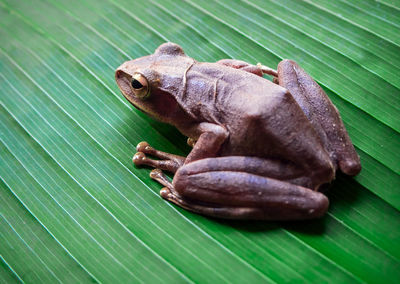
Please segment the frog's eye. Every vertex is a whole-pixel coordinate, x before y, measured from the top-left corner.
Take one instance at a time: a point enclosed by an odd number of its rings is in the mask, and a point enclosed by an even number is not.
[[[135,73],[132,77],[131,85],[133,93],[135,94],[135,96],[142,99],[147,97],[149,94],[149,88],[147,80],[144,76],[138,73]]]

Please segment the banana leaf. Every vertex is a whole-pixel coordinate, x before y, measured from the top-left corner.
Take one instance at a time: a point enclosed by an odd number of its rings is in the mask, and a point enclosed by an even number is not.
[[[204,283],[398,283],[400,275],[400,2],[396,0],[359,1],[293,0],[193,1],[154,0],[146,1],[108,0],[59,1],[43,0],[22,1],[0,0],[0,120],[1,150],[0,233],[1,283],[23,282],[32,283],[85,283],[90,282],[119,283],[185,283],[189,282]],[[185,137],[172,127],[155,121],[133,108],[121,95],[114,80],[114,71],[124,61],[153,53],[156,47],[167,40],[180,44],[188,55],[199,61],[213,62],[225,58],[233,58],[274,67],[284,58],[294,59],[322,86],[338,109],[362,162],[363,171],[355,179],[338,174],[328,194],[331,203],[328,213],[322,219],[298,222],[267,222],[218,220],[191,213],[165,201],[159,195],[161,186],[149,177],[150,168],[134,168],[131,159],[138,141],[146,140],[157,149],[181,155],[189,153]]]

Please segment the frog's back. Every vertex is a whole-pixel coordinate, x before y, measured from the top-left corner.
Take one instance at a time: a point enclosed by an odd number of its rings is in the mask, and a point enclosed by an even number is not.
[[[186,93],[191,95],[183,99],[186,109],[190,109],[196,113],[196,117],[200,120],[223,125],[229,128],[239,123],[242,125],[248,121],[259,120],[271,120],[275,117],[277,118],[281,116],[280,112],[284,112],[288,108],[293,108],[292,104],[295,104],[294,108],[300,111],[304,117],[303,113],[286,89],[264,78],[245,71],[239,70],[216,63],[197,63],[186,73]]]
[[[188,95],[182,100],[186,108],[196,112],[196,117],[214,123],[227,125],[230,121],[238,119],[240,114],[247,114],[251,115],[251,111],[257,111],[257,107],[262,112],[266,111],[265,106],[271,105],[271,101],[275,100],[282,96],[286,91],[284,88],[254,74],[222,65],[217,63],[195,63],[186,74],[186,93],[192,95]],[[211,118],[211,112],[213,113]]]
[[[213,63],[199,63],[192,67],[187,77],[188,83],[187,88],[198,95],[195,99],[197,115],[206,121],[223,125],[227,128],[230,134],[229,141],[222,147],[221,156],[227,156],[233,155],[240,156],[277,157],[281,158],[285,157],[289,160],[303,159],[313,161],[325,158],[327,154],[310,122],[290,93],[284,88],[266,79],[250,73]]]

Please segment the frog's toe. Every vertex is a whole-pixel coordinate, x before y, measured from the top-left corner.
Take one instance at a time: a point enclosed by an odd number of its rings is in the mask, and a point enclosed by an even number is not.
[[[143,141],[138,144],[136,148],[138,152],[133,156],[133,161],[135,165],[146,165],[151,167],[158,168],[169,171],[175,173],[177,169],[183,165],[185,161],[185,157],[180,156],[164,152],[157,150],[149,145],[149,143]],[[146,155],[160,159],[161,160],[154,160],[146,157]]]
[[[361,165],[359,160],[353,159],[347,159],[339,161],[339,167],[341,170],[343,172],[348,175],[353,176],[357,175],[361,170]]]
[[[135,165],[138,166],[145,164],[146,164],[146,159],[147,159],[145,154],[142,152],[138,152],[133,156],[132,160]]]
[[[169,189],[170,191],[174,191],[173,185],[172,184],[168,178],[163,172],[161,169],[157,168],[155,169],[153,169],[150,173],[150,177],[158,182]]]
[[[161,189],[160,192],[160,196],[164,199],[168,200],[172,199],[172,194],[170,190],[170,189],[167,188],[169,187],[165,187]]]
[[[154,169],[150,172],[150,176],[152,179],[156,179],[161,177],[163,174],[162,170],[157,168],[155,169]]]
[[[147,149],[148,151],[150,147],[149,143],[148,143],[144,141],[141,142],[137,144],[139,145],[136,146],[136,150],[139,152],[143,152],[145,153]]]

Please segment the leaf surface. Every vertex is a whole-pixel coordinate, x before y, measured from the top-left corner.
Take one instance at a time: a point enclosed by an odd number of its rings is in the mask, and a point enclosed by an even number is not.
[[[0,5],[0,131],[1,135],[0,166],[1,182],[0,207],[1,219],[0,242],[1,264],[0,281],[49,282],[253,282],[304,282],[323,283],[376,282],[395,283],[400,277],[400,133],[400,88],[399,69],[400,63],[399,6],[397,1],[249,1],[192,1],[152,0],[147,4],[123,0],[95,1],[15,1],[1,0]],[[338,108],[362,162],[363,170],[355,179],[338,175],[329,193],[331,207],[324,219],[307,222],[241,222],[217,220],[193,214],[164,201],[159,196],[160,185],[148,178],[149,169],[136,169],[130,161],[137,143],[145,140],[158,149],[182,155],[189,153],[184,137],[171,127],[154,121],[136,110],[122,97],[114,80],[114,70],[124,61],[153,53],[155,48],[166,40],[179,43],[189,55],[200,61],[214,61],[224,58],[234,58],[275,67],[282,58],[293,58],[318,81]]]

